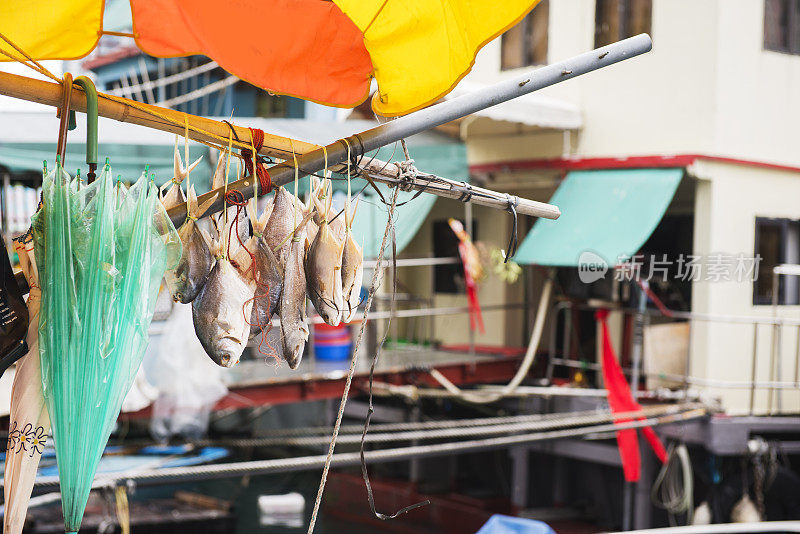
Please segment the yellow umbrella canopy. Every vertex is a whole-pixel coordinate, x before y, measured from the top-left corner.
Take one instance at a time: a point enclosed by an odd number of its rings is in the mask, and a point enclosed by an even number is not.
[[[286,94],[337,107],[352,107],[366,100],[373,77],[379,87],[372,100],[373,110],[384,116],[401,115],[429,105],[448,93],[471,68],[478,49],[523,18],[540,0],[506,0],[499,5],[495,0],[310,0],[242,0],[233,4],[214,0],[131,0],[134,42],[146,53],[160,58],[204,54],[236,76],[273,93]],[[0,32],[37,60],[81,58],[93,50],[102,34],[104,0],[68,0],[39,2],[9,0],[0,4]],[[19,57],[12,47],[0,41],[2,60]]]

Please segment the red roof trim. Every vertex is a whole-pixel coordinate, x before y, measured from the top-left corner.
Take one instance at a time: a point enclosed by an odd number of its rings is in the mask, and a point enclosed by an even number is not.
[[[135,56],[141,54],[142,52],[137,46],[128,46],[126,47],[117,49],[110,53],[93,57],[83,62],[82,67],[88,70],[93,70],[98,67],[113,63],[122,59]]]
[[[470,165],[469,169],[471,173],[478,173],[501,172],[544,169],[573,170],[608,169],[676,167],[685,167],[699,160],[727,163],[794,172],[800,172],[800,167],[744,159],[694,154],[684,154],[680,155],[662,156],[655,155],[647,156],[615,157],[570,158],[535,159]]]

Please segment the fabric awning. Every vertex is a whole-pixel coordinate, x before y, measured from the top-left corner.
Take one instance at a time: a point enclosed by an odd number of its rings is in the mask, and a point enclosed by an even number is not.
[[[609,266],[615,265],[636,253],[649,237],[662,218],[673,197],[684,172],[681,168],[666,169],[635,169],[578,171],[570,172],[549,201],[561,209],[562,215],[557,221],[538,219],[513,258],[517,263],[553,266],[576,266],[587,263],[600,263],[598,256]]]

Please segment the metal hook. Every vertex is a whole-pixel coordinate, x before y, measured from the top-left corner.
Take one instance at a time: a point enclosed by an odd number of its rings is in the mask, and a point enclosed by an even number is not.
[[[57,115],[60,119],[57,147],[57,156],[60,156],[60,164],[63,168],[65,164],[65,155],[67,135],[68,130],[74,128],[74,120],[70,120],[70,108],[72,88],[73,81],[71,73],[68,72],[64,74],[62,85],[63,85],[63,90],[62,105],[58,109]]]
[[[87,183],[90,184],[95,180],[97,167],[98,139],[98,97],[95,85],[90,79],[85,76],[81,76],[75,79],[74,83],[83,88],[86,98],[87,135],[86,148],[86,162],[90,168],[87,174]]]

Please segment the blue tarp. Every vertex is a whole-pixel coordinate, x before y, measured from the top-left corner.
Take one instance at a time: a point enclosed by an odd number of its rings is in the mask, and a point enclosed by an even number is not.
[[[476,534],[555,534],[554,530],[544,523],[540,521],[509,516],[498,514],[494,514],[483,526]]]

